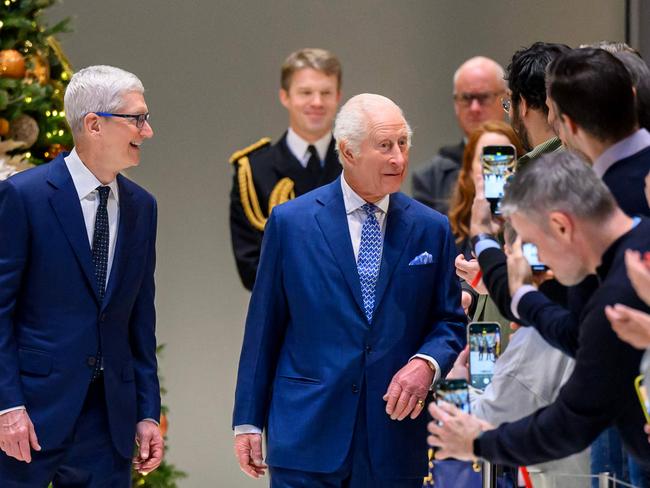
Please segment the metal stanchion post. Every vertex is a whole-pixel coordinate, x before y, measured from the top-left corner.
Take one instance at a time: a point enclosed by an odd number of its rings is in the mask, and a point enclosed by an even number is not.
[[[483,461],[482,482],[482,488],[496,488],[496,471],[493,465],[487,461]]]
[[[612,486],[610,479],[609,472],[598,473],[598,488],[611,488]]]

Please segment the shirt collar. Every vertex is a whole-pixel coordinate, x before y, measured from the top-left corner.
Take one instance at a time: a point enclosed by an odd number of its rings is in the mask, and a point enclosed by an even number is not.
[[[619,161],[635,154],[649,146],[650,146],[650,134],[647,130],[642,128],[608,148],[594,161],[593,168],[597,175],[602,178],[609,168]]]
[[[310,143],[301,138],[290,126],[287,132],[286,142],[289,149],[299,161],[308,161],[309,158],[308,147]],[[325,136],[313,143],[316,149],[320,159],[322,161],[326,160],[327,153],[332,137],[332,133],[328,132]]]
[[[78,155],[74,147],[67,157],[63,158],[67,167],[80,200],[82,200],[95,191],[98,186],[102,186],[102,184],[81,160]],[[112,182],[107,185],[111,188],[111,192],[119,203],[118,186],[115,178]]]
[[[367,203],[364,199],[359,196],[349,185],[346,180],[343,172],[341,178],[341,183],[346,213],[349,214],[357,210]],[[389,205],[390,194],[387,194],[380,201],[372,203],[385,214],[387,213]]]

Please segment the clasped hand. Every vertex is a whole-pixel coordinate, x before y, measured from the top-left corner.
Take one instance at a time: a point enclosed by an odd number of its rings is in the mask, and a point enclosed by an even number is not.
[[[136,442],[138,449],[136,456],[133,459],[133,468],[141,474],[145,475],[153,471],[161,464],[164,453],[164,440],[159,426],[154,422],[147,420],[139,421],[136,427]]]
[[[418,417],[424,408],[424,401],[427,395],[433,380],[434,372],[425,360],[421,358],[414,358],[398,371],[393,377],[383,398],[386,403],[386,413],[390,416],[392,420],[404,420],[410,413],[410,418],[414,419]]]

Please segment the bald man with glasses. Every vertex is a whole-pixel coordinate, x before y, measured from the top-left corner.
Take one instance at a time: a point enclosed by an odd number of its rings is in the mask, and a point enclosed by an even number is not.
[[[489,120],[503,120],[504,114],[501,105],[501,99],[505,94],[504,70],[496,61],[482,56],[478,56],[465,61],[456,71],[453,78],[453,96],[455,112],[459,127],[463,133],[463,139],[456,145],[443,146],[435,156],[413,174],[413,194],[415,199],[440,212],[446,214],[449,208],[449,199],[458,177],[466,139],[482,123]]]

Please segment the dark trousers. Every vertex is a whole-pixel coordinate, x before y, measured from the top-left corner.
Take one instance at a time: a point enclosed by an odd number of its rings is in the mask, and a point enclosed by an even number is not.
[[[51,481],[55,488],[127,488],[131,486],[131,460],[124,458],[118,454],[113,445],[109,430],[103,381],[101,378],[91,384],[81,413],[77,421],[73,432],[62,445],[54,449],[38,452],[32,450],[32,462],[29,464],[19,461],[0,452],[0,487],[5,488],[46,488]]]
[[[423,476],[411,479],[386,479],[377,476],[376,470],[371,462],[368,441],[365,402],[365,385],[361,390],[361,397],[350,450],[341,468],[333,473],[314,473],[275,467],[270,467],[270,488],[400,488],[421,488]]]

